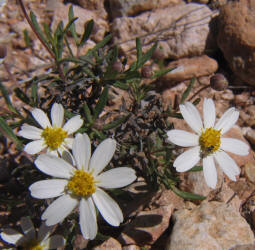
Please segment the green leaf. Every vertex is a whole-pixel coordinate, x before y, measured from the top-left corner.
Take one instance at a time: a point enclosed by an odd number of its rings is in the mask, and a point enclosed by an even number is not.
[[[130,88],[129,85],[124,82],[120,81],[116,81],[113,85],[115,87],[119,88],[123,90],[128,90]]]
[[[154,52],[157,47],[157,43],[155,43],[152,47],[152,48],[147,51],[142,57],[140,61],[137,65],[137,69],[141,67],[149,60],[150,60]]]
[[[90,55],[99,49],[103,47],[111,40],[112,36],[110,33],[109,35],[108,35],[100,42],[95,45],[93,49],[92,47],[92,49],[88,51],[87,56]]]
[[[38,97],[37,93],[38,89],[38,85],[34,82],[33,81],[32,88],[32,97],[34,105],[37,106],[38,102]]]
[[[75,114],[65,109],[64,112],[64,116],[68,118],[69,119],[75,116]]]
[[[122,116],[118,119],[111,122],[105,125],[104,124],[103,130],[107,130],[118,127],[119,126],[126,121],[129,117],[129,115],[127,116]]]
[[[192,78],[189,85],[188,86],[184,92],[181,98],[180,104],[183,104],[187,98],[195,82],[195,78]]]
[[[195,166],[188,171],[189,172],[196,172],[204,170],[203,169],[203,167],[201,166]]]
[[[86,102],[85,102],[83,106],[84,114],[85,112],[85,117],[90,124],[94,123],[93,122],[93,118],[91,114],[91,112]]]
[[[172,185],[171,188],[174,193],[183,198],[189,200],[203,200],[207,198],[205,197],[200,195],[187,192],[179,190],[179,189]]]
[[[74,18],[70,20],[69,21],[64,29],[63,33],[66,34],[66,33],[70,28],[73,23],[79,18],[77,17]]]
[[[90,35],[93,29],[94,23],[94,22],[95,21],[91,20],[87,22],[85,27],[84,32],[80,41],[79,46],[79,47],[84,45],[89,38]]]
[[[107,102],[108,98],[108,87],[105,87],[103,91],[102,92],[101,96],[100,96],[95,108],[93,117],[95,121],[98,117],[103,110]]]
[[[199,104],[201,100],[201,98],[196,98],[193,102],[193,103],[195,106]]]
[[[50,48],[49,44],[42,31],[37,21],[37,19],[35,15],[32,11],[30,11],[30,15],[31,21],[35,29],[40,36],[41,38],[49,49],[50,49]]]
[[[142,51],[141,42],[139,38],[136,38],[136,43],[137,57],[136,70],[138,67],[139,64],[140,66],[142,59]]]
[[[20,114],[19,113],[16,109],[12,104],[8,94],[8,92],[4,85],[0,82],[0,90],[4,98],[9,110],[14,113],[16,114]]]
[[[64,36],[63,23],[61,20],[58,25],[54,34],[54,50],[56,57],[58,61],[61,59],[64,46]]]
[[[18,148],[21,149],[22,145],[22,144],[17,137],[13,132],[13,131],[1,116],[0,119],[0,132],[5,136],[12,140],[12,141],[16,143]]]
[[[31,104],[31,102],[28,96],[19,88],[15,88],[14,91],[16,95],[20,100],[29,105]]]
[[[28,33],[27,29],[24,29],[23,32],[25,43],[27,47],[32,47],[32,43]]]
[[[49,42],[53,45],[53,39],[52,32],[48,24],[44,23],[43,24],[44,32]]]
[[[169,69],[164,69],[156,71],[155,71],[153,76],[152,77],[152,78],[156,79],[154,78],[158,78],[162,76],[175,69],[176,68],[167,68]]]
[[[70,31],[74,39],[77,46],[78,46],[79,43],[78,38],[77,31],[76,33],[75,23],[72,23],[70,27]],[[73,6],[71,5],[69,9],[68,15],[69,21],[70,22],[73,18],[74,20],[74,17]]]

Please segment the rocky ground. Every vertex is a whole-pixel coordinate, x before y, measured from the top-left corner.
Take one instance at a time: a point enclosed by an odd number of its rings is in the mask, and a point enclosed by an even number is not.
[[[205,184],[202,172],[181,173],[181,189],[208,197],[202,202],[185,201],[169,190],[163,190],[151,194],[143,179],[139,179],[135,184],[131,185],[130,190],[134,198],[133,203],[124,208],[124,214],[128,215],[127,223],[121,227],[121,232],[114,231],[113,236],[93,248],[96,249],[159,249],[178,250],[199,249],[204,250],[219,249],[255,249],[254,241],[255,225],[255,63],[255,2],[251,0],[230,1],[224,0],[200,0],[194,1],[172,0],[111,0],[107,1],[95,0],[80,0],[72,1],[50,0],[34,1],[24,1],[27,10],[33,10],[39,21],[49,23],[53,29],[61,19],[67,22],[69,5],[73,3],[75,16],[80,17],[77,21],[77,32],[82,34],[84,23],[93,18],[96,24],[87,46],[78,53],[84,53],[98,42],[108,33],[114,34],[112,44],[120,47],[122,55],[127,55],[129,63],[134,60],[135,50],[135,38],[140,37],[145,51],[158,40],[160,49],[157,55],[167,68],[179,66],[182,70],[168,73],[156,81],[148,79],[148,84],[154,84],[164,107],[176,103],[192,77],[197,79],[190,96],[200,89],[205,88],[196,97],[214,99],[218,118],[228,107],[233,106],[240,110],[240,117],[236,126],[228,132],[228,136],[240,139],[249,144],[251,148],[249,156],[239,157],[232,155],[242,170],[237,182],[230,181],[222,172],[218,171],[218,185],[216,190],[212,190]],[[34,76],[42,73],[49,69],[52,63],[51,58],[32,32],[15,0],[8,0],[6,5],[0,9],[0,44],[8,49],[4,64],[0,64],[0,78],[19,110],[25,105],[13,96],[13,89],[18,86],[22,87],[24,82]],[[10,182],[8,168],[18,159],[29,164],[30,159],[15,151],[14,147],[1,138],[0,173],[0,191],[4,192],[11,187],[13,193],[18,192],[23,199],[23,192],[17,182]],[[0,204],[1,212],[0,223],[1,227],[12,226],[23,212],[23,206],[13,215],[3,199]],[[221,73],[229,83],[229,87],[221,92],[208,87],[211,77],[217,73]],[[78,235],[74,244],[74,249],[84,249],[88,243]],[[112,104],[108,109],[118,109],[123,92],[118,91]],[[174,123],[175,128],[188,129],[184,122],[175,118],[169,118],[169,121]],[[29,48],[24,40],[24,29],[26,29],[33,45]],[[5,108],[4,99],[0,97],[1,106],[0,110],[1,116]],[[127,103],[129,102],[128,96],[123,95]],[[158,66],[153,64],[152,68],[156,70]],[[202,103],[197,106],[201,111]]]

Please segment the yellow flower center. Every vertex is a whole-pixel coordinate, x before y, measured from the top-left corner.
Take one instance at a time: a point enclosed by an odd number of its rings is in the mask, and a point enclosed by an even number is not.
[[[40,242],[36,241],[37,240],[33,240],[29,242],[28,242],[24,247],[25,250],[43,250],[43,246],[41,246]]]
[[[81,196],[85,197],[90,195],[94,193],[96,190],[95,182],[94,178],[91,173],[86,172],[82,170],[76,170],[75,174],[73,176],[68,183],[67,187],[74,195]]]
[[[43,131],[41,135],[44,139],[45,144],[52,150],[56,150],[63,142],[66,137],[68,136],[67,131],[66,131],[61,128],[52,128],[46,127]]]
[[[220,137],[221,139],[221,130],[216,130],[213,128],[206,128],[201,134],[199,140],[200,147],[201,149],[201,153],[205,156],[207,156],[215,152],[219,149],[221,142]]]

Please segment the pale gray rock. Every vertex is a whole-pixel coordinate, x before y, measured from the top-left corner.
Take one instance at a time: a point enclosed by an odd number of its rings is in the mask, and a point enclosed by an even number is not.
[[[192,250],[196,249],[203,250],[228,250],[236,247],[255,243],[254,242],[254,234],[245,220],[233,207],[223,203],[214,201],[210,202],[205,201],[199,206],[190,210],[184,209],[177,211],[174,215],[175,223],[166,248],[168,250]]]
[[[111,14],[113,18],[125,16],[134,16],[141,13],[142,12],[171,6],[184,2],[181,0],[109,0],[110,7],[111,11]]]
[[[181,4],[171,7],[156,10],[153,12],[147,12],[135,17],[127,17],[117,18],[113,21],[112,28],[112,32],[114,36],[114,43],[119,45],[120,47],[126,54],[135,53],[135,38],[140,37],[145,50],[152,46],[154,42],[158,41],[166,57],[171,58],[189,57],[203,54],[206,48],[210,48],[211,44],[216,44],[209,32],[209,24],[213,16],[217,15],[217,13],[212,11],[204,5],[192,3],[190,4]]]

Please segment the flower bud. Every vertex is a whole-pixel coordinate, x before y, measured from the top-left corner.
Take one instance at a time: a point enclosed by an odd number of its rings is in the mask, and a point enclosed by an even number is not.
[[[141,75],[145,78],[151,78],[153,74],[153,71],[151,66],[144,66],[141,71]]]
[[[2,63],[7,55],[7,50],[5,46],[4,45],[0,45],[0,63]]]
[[[210,85],[212,89],[219,91],[223,91],[223,90],[227,89],[228,85],[228,81],[223,74],[219,73],[218,73],[214,75],[210,78]]]
[[[123,71],[123,66],[121,62],[119,61],[115,61],[112,65],[112,69],[117,72],[120,73]]]

